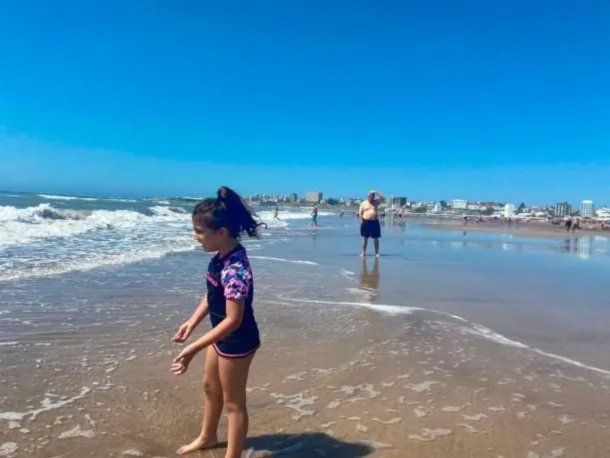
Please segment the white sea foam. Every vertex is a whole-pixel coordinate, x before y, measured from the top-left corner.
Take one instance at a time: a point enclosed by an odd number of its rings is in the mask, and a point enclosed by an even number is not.
[[[351,279],[355,274],[354,272],[341,268],[340,270],[340,274],[346,278]]]
[[[91,438],[95,436],[95,432],[92,430],[82,430],[79,424],[72,429],[61,433],[58,437],[59,439],[72,438],[80,437]]]
[[[413,434],[409,434],[408,437],[413,440],[417,440],[423,442],[435,440],[437,437],[441,437],[446,436],[452,434],[452,430],[445,428],[434,428],[436,429],[422,428],[422,435]]]
[[[293,260],[282,258],[275,257],[261,256],[250,256],[251,259],[269,260],[274,261],[291,263],[309,265],[317,266],[319,264],[312,261],[304,260]]]
[[[21,208],[10,206],[0,206],[0,247],[33,242],[44,239],[59,237],[65,238],[85,233],[94,230],[124,230],[133,228],[137,226],[144,227],[154,223],[178,221],[187,224],[190,220],[190,215],[171,210],[167,207],[151,207],[152,216],[130,210],[105,210],[83,211],[56,209],[51,204],[45,203],[33,207]]]
[[[510,339],[483,326],[474,323],[470,323],[471,327],[462,326],[457,329],[464,334],[474,335],[499,343],[503,345],[512,346],[518,348],[530,348],[526,344]]]
[[[169,241],[166,246],[160,245],[154,248],[144,249],[137,247],[126,248],[120,251],[110,252],[94,252],[85,257],[78,257],[58,262],[23,267],[18,269],[0,268],[0,281],[11,281],[29,278],[39,278],[62,274],[75,271],[86,271],[102,267],[108,267],[161,258],[170,254],[193,251],[194,247],[192,240],[185,239],[181,240]]]
[[[27,417],[31,417],[33,421],[40,413],[60,408],[84,397],[91,391],[89,387],[83,387],[79,394],[67,399],[54,402],[47,396],[41,403],[42,405],[39,409],[34,409],[23,412],[0,412],[0,420],[15,421],[20,421]]]
[[[579,367],[585,369],[603,374],[610,377],[610,370],[602,369],[594,366],[588,365],[573,359],[547,352],[541,350],[536,348],[532,348],[532,350],[541,355],[561,361],[565,363]]]
[[[61,195],[60,195],[38,194],[38,196],[48,200],[66,200],[64,201],[74,200],[95,201],[100,200],[99,198],[87,197],[68,196],[62,195]]]
[[[422,308],[387,304],[374,304],[358,302],[338,301],[314,300],[315,299],[294,298],[280,296],[280,299],[295,302],[299,302],[331,305],[354,306],[366,308],[394,315],[405,314],[411,314],[415,311],[420,310],[427,310]]]
[[[19,448],[17,443],[13,442],[7,442],[1,445],[0,448],[0,456],[12,456],[16,453]]]
[[[132,203],[138,201],[135,199],[120,198],[108,197],[90,197],[68,196],[64,195],[42,194],[38,194],[38,196],[48,200],[73,201],[79,200],[84,201],[102,201],[127,202]]]

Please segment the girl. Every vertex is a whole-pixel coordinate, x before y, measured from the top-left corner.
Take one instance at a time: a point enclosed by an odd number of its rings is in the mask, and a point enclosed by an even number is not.
[[[216,252],[209,263],[207,275],[207,297],[203,297],[198,307],[192,315],[179,329],[173,338],[173,342],[184,342],[205,316],[209,314],[213,328],[202,337],[189,345],[173,360],[171,371],[177,375],[185,373],[192,358],[200,351],[207,348],[203,384],[205,395],[205,405],[201,433],[191,443],[184,445],[176,451],[179,455],[217,445],[217,428],[223,405],[227,407],[228,419],[227,458],[241,457],[248,429],[248,415],[246,405],[246,386],[249,369],[254,354],[260,345],[259,332],[253,313],[253,276],[245,249],[238,241],[243,231],[251,237],[258,237],[258,228],[261,224],[256,221],[238,194],[225,186],[218,189],[217,198],[206,199],[197,204],[193,211],[192,218],[195,240],[202,245],[205,252]]]

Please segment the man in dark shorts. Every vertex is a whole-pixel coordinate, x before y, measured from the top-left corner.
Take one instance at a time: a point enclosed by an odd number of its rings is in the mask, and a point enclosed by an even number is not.
[[[359,218],[361,223],[360,232],[363,239],[362,252],[361,256],[366,256],[366,251],[369,238],[373,238],[374,242],[375,252],[376,257],[379,257],[379,239],[381,236],[381,232],[378,206],[386,200],[380,192],[372,190],[368,194],[367,200],[363,201],[360,206],[359,213]]]

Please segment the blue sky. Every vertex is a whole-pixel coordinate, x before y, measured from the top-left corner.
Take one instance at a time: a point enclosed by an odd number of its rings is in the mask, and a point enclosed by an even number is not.
[[[301,192],[317,188],[328,194],[358,195],[373,187],[419,199],[463,198],[546,202],[592,198],[600,202],[610,202],[610,4],[606,2],[539,1],[535,2],[444,1],[334,1],[164,2],[21,2],[6,0],[0,8],[0,189],[88,194],[153,195],[205,194],[226,183],[244,192]]]

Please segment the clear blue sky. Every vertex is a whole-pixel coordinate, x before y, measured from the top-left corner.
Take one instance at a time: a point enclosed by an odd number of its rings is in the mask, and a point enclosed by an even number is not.
[[[374,187],[420,199],[463,198],[542,202],[591,198],[601,203],[610,201],[610,2],[540,1],[272,1],[216,2],[192,1],[84,2],[80,1],[30,2],[6,0],[0,4],[0,189],[92,194],[153,195],[206,194],[225,182],[246,193],[320,190],[333,195],[359,195]]]

